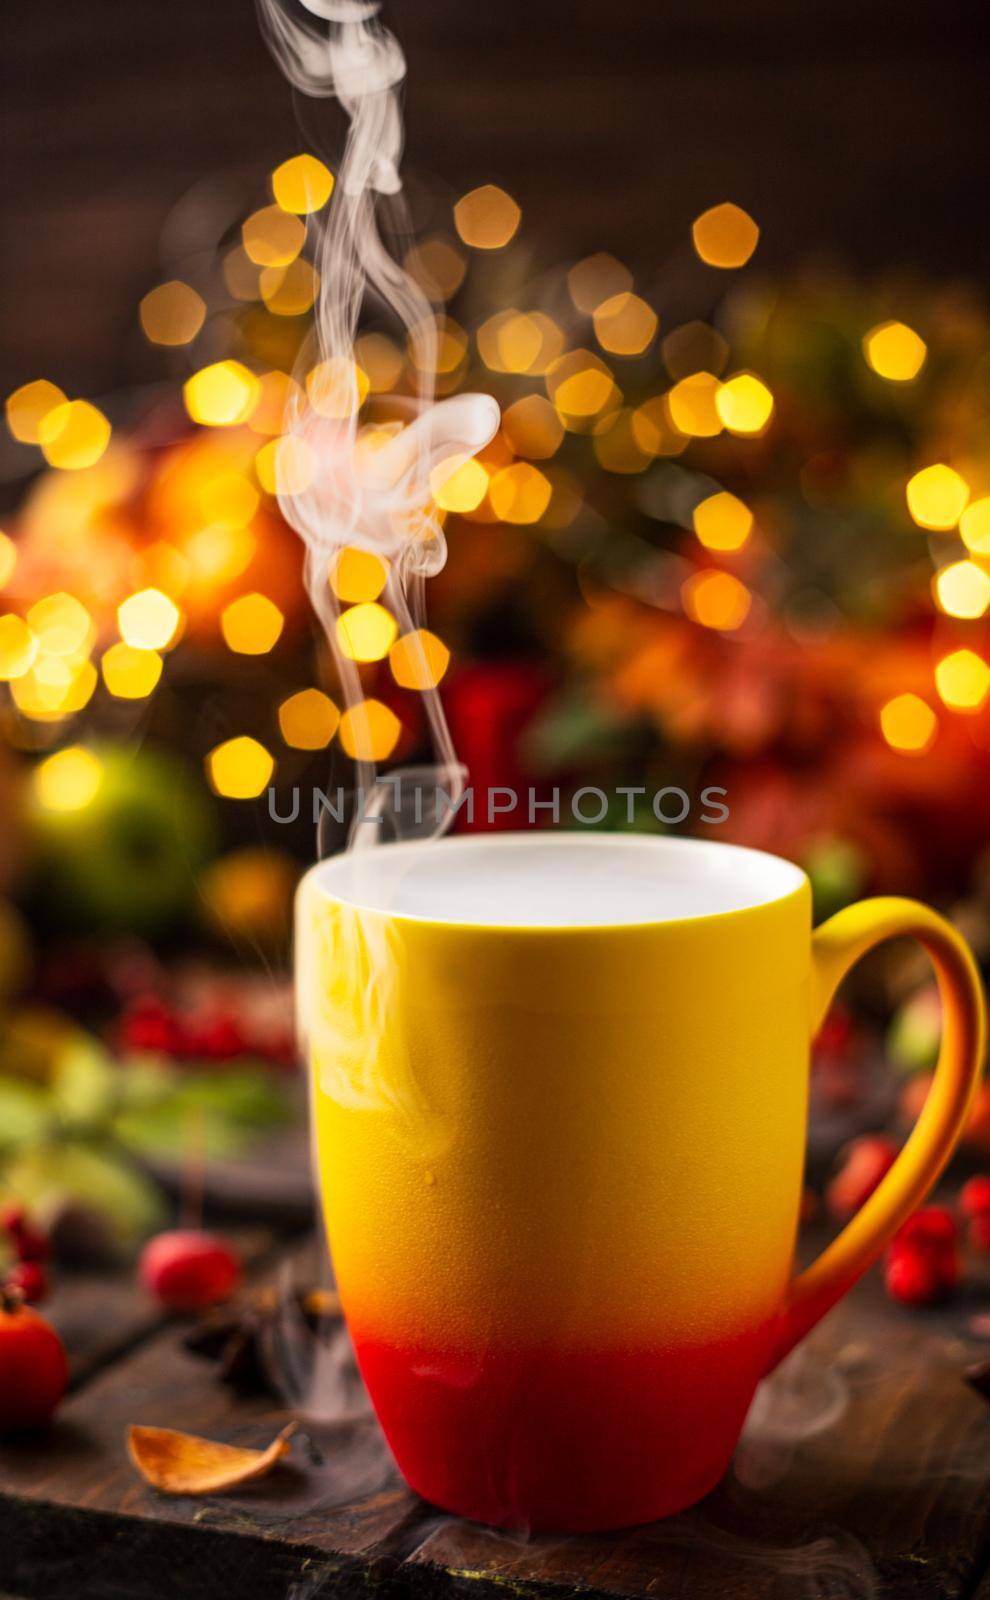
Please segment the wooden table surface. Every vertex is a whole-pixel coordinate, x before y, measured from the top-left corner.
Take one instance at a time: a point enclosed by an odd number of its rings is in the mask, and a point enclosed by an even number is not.
[[[990,1274],[944,1310],[913,1313],[887,1303],[875,1272],[822,1325],[799,1356],[763,1393],[728,1478],[702,1505],[679,1517],[620,1535],[559,1538],[510,1536],[441,1515],[407,1490],[392,1467],[339,1333],[349,1414],[304,1430],[286,1467],[238,1493],[194,1499],[162,1497],[138,1477],[125,1454],[125,1430],[131,1422],[172,1426],[238,1443],[266,1444],[287,1418],[272,1400],[240,1398],[218,1381],[213,1365],[185,1349],[183,1326],[162,1321],[126,1279],[64,1278],[48,1308],[72,1354],[73,1388],[49,1434],[0,1447],[0,1593],[32,1600],[220,1600],[322,1600],[323,1596],[456,1597],[460,1600],[617,1596],[654,1600],[873,1600],[990,1600],[990,1405],[962,1380],[964,1367],[990,1354],[974,1318],[990,1308]],[[300,1271],[300,1253],[260,1231],[246,1242],[257,1282],[283,1277],[286,1258]]]

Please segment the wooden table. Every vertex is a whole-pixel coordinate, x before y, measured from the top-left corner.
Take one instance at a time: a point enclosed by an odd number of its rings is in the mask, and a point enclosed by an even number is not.
[[[172,1426],[239,1443],[266,1444],[286,1418],[272,1400],[239,1398],[218,1381],[213,1365],[185,1350],[182,1327],[162,1321],[124,1278],[64,1280],[49,1308],[73,1355],[73,1388],[50,1435],[0,1447],[0,1593],[40,1600],[230,1600],[322,1600],[323,1596],[448,1597],[470,1600],[619,1596],[667,1600],[842,1600],[910,1596],[925,1600],[988,1600],[990,1589],[990,1408],[962,1379],[963,1367],[990,1354],[972,1319],[990,1307],[990,1275],[948,1309],[913,1313],[888,1304],[873,1273],[815,1334],[797,1371],[776,1381],[764,1427],[744,1440],[729,1478],[698,1509],[663,1523],[615,1536],[519,1539],[446,1517],[413,1496],[397,1478],[368,1409],[311,1430],[294,1445],[292,1464],[239,1493],[196,1500],[165,1498],[144,1484],[129,1464],[123,1438],[131,1421]],[[271,1279],[290,1248],[259,1232],[248,1244],[260,1280]],[[798,1391],[818,1423],[800,1443],[780,1437],[780,1419]]]

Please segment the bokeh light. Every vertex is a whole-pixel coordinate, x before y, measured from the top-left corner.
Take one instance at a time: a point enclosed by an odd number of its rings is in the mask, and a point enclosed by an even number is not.
[[[318,211],[325,205],[333,190],[335,177],[322,161],[310,153],[303,153],[283,161],[271,174],[271,185],[275,202],[283,211],[300,216]]]
[[[119,631],[124,642],[139,650],[161,650],[167,648],[177,634],[181,619],[179,608],[169,596],[157,588],[147,588],[131,595],[119,605],[117,613]]]
[[[259,277],[259,291],[267,310],[275,315],[286,317],[295,317],[303,315],[311,309],[319,289],[319,276],[310,263],[300,256],[285,266],[273,266],[262,268]]]
[[[917,376],[926,360],[927,346],[918,334],[907,325],[898,321],[890,321],[875,327],[864,336],[862,346],[866,362],[880,377],[895,382],[909,382]]]
[[[383,659],[388,653],[398,631],[397,623],[389,611],[377,602],[364,602],[350,607],[336,620],[336,639],[342,654],[349,659],[361,662],[369,662]]]
[[[964,543],[975,554],[982,557],[990,557],[990,496],[985,496],[967,505],[959,520],[959,530]]]
[[[454,207],[454,219],[458,234],[465,244],[478,250],[494,250],[506,246],[517,232],[521,218],[521,211],[518,205],[504,190],[493,184],[486,184],[467,193]]]
[[[896,696],[885,703],[880,711],[880,725],[883,736],[891,748],[900,752],[918,755],[924,753],[933,743],[938,727],[936,714],[926,702],[914,693],[907,692]]]
[[[72,656],[88,646],[94,632],[91,618],[86,608],[76,597],[62,591],[38,600],[28,611],[26,617],[27,625],[37,640],[39,651],[58,656]]]
[[[390,392],[398,385],[406,365],[402,351],[387,336],[376,333],[369,333],[361,336],[355,343],[355,356],[360,368],[366,375],[370,392],[376,394]]]
[[[922,528],[946,531],[954,528],[959,521],[969,497],[969,486],[959,473],[944,463],[937,463],[919,471],[911,477],[906,486],[907,505],[912,519]]]
[[[258,434],[277,435],[283,431],[288,405],[301,401],[302,389],[287,373],[278,369],[273,369],[264,373],[257,379],[258,387],[256,402],[247,419],[249,428]]]
[[[639,447],[651,457],[676,456],[684,450],[688,443],[688,435],[673,425],[667,396],[656,396],[639,405],[633,413],[631,424],[633,435]],[[712,413],[717,423],[718,419],[712,405]]]
[[[934,675],[937,691],[944,704],[951,709],[973,713],[982,707],[990,693],[990,665],[972,650],[964,648],[952,652],[941,659],[936,666]]]
[[[774,408],[774,400],[771,391],[755,374],[744,372],[735,375],[718,388],[715,398],[716,408],[723,423],[731,432],[742,435],[754,435],[762,433],[768,425]]]
[[[8,613],[0,617],[0,680],[9,681],[20,677],[32,667],[38,652],[38,642],[25,621],[15,613]]]
[[[150,342],[167,346],[180,346],[190,343],[202,328],[206,315],[206,304],[200,295],[189,285],[180,280],[169,280],[152,290],[141,299],[139,313],[142,329]]]
[[[635,294],[623,292],[606,299],[595,308],[593,319],[596,336],[603,349],[620,356],[638,356],[648,348],[656,335],[658,324],[657,315],[645,301]]]
[[[305,226],[299,219],[277,204],[260,209],[246,219],[242,226],[242,238],[244,250],[250,261],[261,267],[285,267],[298,256],[305,242],[306,232]]]
[[[697,254],[706,264],[723,269],[735,269],[744,266],[755,251],[759,238],[759,228],[751,216],[741,208],[729,201],[710,208],[699,216],[692,225],[692,240]]]
[[[430,473],[430,489],[435,502],[441,510],[459,513],[470,512],[480,505],[488,489],[489,476],[484,466],[475,459],[455,456],[437,464]]]
[[[274,773],[275,760],[265,746],[251,736],[238,736],[224,742],[209,752],[206,758],[206,768],[209,781],[215,792],[220,796],[233,799],[252,799],[261,794],[267,787]]]
[[[8,584],[16,569],[18,555],[16,543],[0,530],[0,590]]]
[[[387,582],[389,567],[387,560],[370,551],[355,547],[345,547],[336,557],[328,575],[330,585],[337,598],[343,602],[352,604],[374,601],[379,597]]]
[[[653,459],[652,453],[643,447],[634,424],[634,414],[631,408],[622,408],[605,416],[594,429],[592,443],[596,458],[603,469],[614,474],[632,474],[643,471]]]
[[[455,296],[466,275],[466,260],[451,241],[441,236],[433,236],[422,239],[408,251],[404,259],[404,268],[434,304],[441,304]]]
[[[523,525],[536,523],[546,510],[551,500],[552,488],[550,480],[537,468],[527,461],[518,461],[502,469],[493,476],[489,488],[490,503],[495,514],[501,521]]]
[[[534,459],[547,459],[557,451],[564,437],[565,429],[554,406],[540,394],[530,394],[516,401],[503,412],[501,425],[504,438],[516,454]]]
[[[200,490],[199,500],[203,515],[209,523],[230,528],[242,528],[252,521],[259,504],[259,493],[243,474],[234,470],[220,473],[204,482]]]
[[[260,397],[261,389],[258,378],[238,360],[224,360],[200,369],[183,384],[183,400],[190,418],[201,425],[215,427],[239,425],[247,420]]]
[[[666,398],[670,422],[679,433],[694,437],[714,437],[722,431],[723,423],[716,401],[721,385],[719,379],[708,371],[699,371],[682,378],[669,390]]]
[[[990,605],[990,575],[974,562],[964,559],[949,564],[940,569],[933,581],[934,596],[939,607],[947,615],[966,620],[974,620],[984,615]]]
[[[423,691],[436,687],[442,679],[449,665],[450,653],[439,637],[426,628],[419,628],[403,636],[394,643],[389,652],[389,662],[393,677],[399,686],[406,689]]]
[[[103,679],[110,694],[119,699],[140,699],[151,695],[161,678],[163,667],[162,657],[155,651],[135,648],[125,642],[119,642],[107,648],[102,657],[100,666]]]
[[[303,438],[290,434],[270,441],[258,451],[255,457],[255,469],[260,483],[267,493],[291,496],[303,493],[315,479],[319,459],[312,448]]]
[[[324,416],[336,419],[344,419],[354,414],[363,403],[369,391],[368,375],[355,362],[342,357],[332,357],[317,364],[309,373],[306,380],[307,393],[313,409]]]
[[[380,761],[391,755],[401,735],[402,724],[390,708],[377,699],[368,698],[342,712],[339,729],[339,741],[346,754],[355,760]]]
[[[632,289],[633,281],[632,275],[622,263],[606,252],[599,252],[573,265],[567,275],[568,290],[575,308],[590,317],[603,302],[628,292]]]
[[[38,425],[39,440],[43,454],[50,466],[67,470],[81,470],[95,465],[104,454],[110,442],[112,432],[110,422],[98,408],[87,401],[76,400],[66,402],[47,412]]]
[[[727,491],[720,491],[702,500],[694,509],[692,516],[694,529],[699,541],[709,549],[716,551],[737,551],[748,539],[753,527],[753,514],[741,500]]]
[[[95,753],[83,746],[73,745],[55,752],[39,762],[32,774],[32,786],[36,802],[47,811],[69,812],[83,809],[93,801],[99,790],[103,775],[102,763]]]
[[[68,658],[39,654],[31,668],[11,682],[11,695],[19,711],[28,718],[43,722],[55,722],[81,711],[90,700],[97,684],[97,672],[91,661],[85,657]]]
[[[284,626],[284,615],[271,599],[257,591],[239,597],[223,609],[220,620],[222,635],[229,649],[237,653],[247,655],[262,655],[270,651],[278,641]]]
[[[66,403],[67,397],[59,387],[45,379],[38,379],[22,386],[9,395],[5,403],[5,410],[8,429],[14,438],[23,443],[30,444],[39,444],[41,423],[53,411]]]
[[[333,738],[340,721],[340,713],[334,702],[323,692],[315,688],[306,688],[290,696],[279,706],[278,715],[280,730],[286,744],[296,749],[313,750],[325,748]]]
[[[682,598],[687,614],[695,621],[706,627],[719,631],[734,631],[744,623],[751,609],[752,597],[747,587],[730,573],[716,570],[707,570],[693,574],[682,586]]]

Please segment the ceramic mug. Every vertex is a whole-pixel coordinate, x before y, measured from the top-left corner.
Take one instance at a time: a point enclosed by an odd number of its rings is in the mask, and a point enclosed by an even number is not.
[[[315,1139],[325,1217],[342,1302],[362,1373],[398,1466],[413,1490],[445,1510],[496,1525],[562,1532],[628,1526],[676,1512],[710,1491],[729,1463],[757,1384],[864,1272],[935,1181],[959,1137],[981,1067],[985,1019],[978,972],[965,942],[941,916],[913,901],[883,897],[848,907],[812,933],[810,884],[797,866],[768,854],[715,843],[641,836],[534,832],[382,846],[337,857],[309,872],[298,897],[297,954],[301,1018],[311,1053]],[[906,935],[922,943],[937,973],[945,1022],[940,1058],[928,1100],[895,1166],[823,1256],[795,1279],[791,1272],[803,1178],[811,1041],[840,980],[862,954],[885,939]],[[474,878],[531,884],[535,899],[562,865],[584,898],[579,921],[471,909]],[[626,920],[597,920],[617,872],[626,874],[643,904]],[[655,887],[657,912],[642,914]]]

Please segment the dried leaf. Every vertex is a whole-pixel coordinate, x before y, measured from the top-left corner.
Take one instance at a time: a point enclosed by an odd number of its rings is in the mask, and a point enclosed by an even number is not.
[[[126,1441],[132,1461],[146,1481],[163,1492],[178,1495],[199,1495],[221,1492],[265,1475],[288,1452],[288,1441],[298,1424],[289,1423],[265,1450],[235,1447],[171,1429],[131,1425]]]

